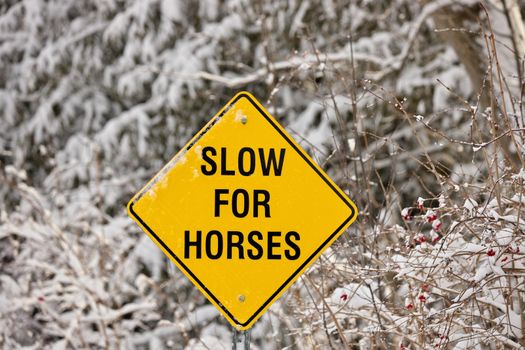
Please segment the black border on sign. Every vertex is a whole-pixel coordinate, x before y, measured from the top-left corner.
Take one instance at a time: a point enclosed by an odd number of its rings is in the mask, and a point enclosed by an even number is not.
[[[246,322],[239,322],[218,299],[197,277],[183,262],[136,213],[133,208],[134,204],[145,194],[150,186],[146,187],[139,196],[137,196],[129,206],[130,212],[142,225],[172,257],[216,303],[229,317],[239,325],[245,327],[255,318],[259,315],[264,308],[273,301],[276,296],[294,279],[303,268],[309,264],[312,260],[348,222],[354,218],[355,214],[355,210],[346,197],[341,194],[327,178],[327,176],[323,173],[313,164],[311,159],[290,139],[290,136],[285,133],[277,126],[275,121],[266,114],[253,100],[250,95],[241,92],[230,104],[226,106],[222,113],[186,147],[186,151],[190,150],[233,105],[241,98],[246,98],[290,145],[310,166],[325,182],[343,201],[350,208],[351,212],[350,216],[322,243],[320,247],[313,252],[296,270],[255,312]],[[152,182],[152,185],[156,182]]]

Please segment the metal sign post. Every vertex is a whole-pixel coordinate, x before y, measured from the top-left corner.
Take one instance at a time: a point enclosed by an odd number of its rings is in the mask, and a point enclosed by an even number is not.
[[[232,350],[250,350],[250,345],[251,331],[250,329],[246,330],[238,330],[234,328],[233,339]]]

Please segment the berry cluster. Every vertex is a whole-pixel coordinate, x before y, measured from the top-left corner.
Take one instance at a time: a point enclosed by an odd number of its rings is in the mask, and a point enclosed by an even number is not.
[[[401,215],[404,221],[413,221],[414,219],[418,219],[422,222],[426,223],[430,223],[432,228],[428,236],[422,233],[417,234],[410,246],[423,244],[424,243],[429,243],[433,245],[437,244],[443,236],[440,231],[443,224],[439,217],[438,209],[425,207],[425,200],[421,196],[417,200],[417,205],[413,207],[402,208]]]

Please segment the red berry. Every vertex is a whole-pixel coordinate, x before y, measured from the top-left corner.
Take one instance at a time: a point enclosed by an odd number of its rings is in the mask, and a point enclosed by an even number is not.
[[[488,256],[495,256],[496,253],[492,248],[488,250],[487,253]]]
[[[345,293],[341,295],[340,298],[342,301],[346,301],[348,299],[348,295]]]
[[[426,241],[426,236],[425,238],[424,234],[419,234],[415,239],[416,243],[425,243]]]
[[[425,214],[424,217],[426,221],[430,223],[431,222],[435,221],[438,217],[438,213],[432,209],[428,209]]]
[[[511,247],[506,247],[508,248],[504,251],[507,253],[509,253],[516,254],[520,252],[520,248],[518,247],[515,248]]]
[[[403,220],[408,221],[412,220],[413,218],[413,217],[410,213],[410,212],[409,208],[404,208],[401,213]]]
[[[420,302],[425,303],[426,301],[426,297],[423,295],[419,295],[419,296],[418,298]]]

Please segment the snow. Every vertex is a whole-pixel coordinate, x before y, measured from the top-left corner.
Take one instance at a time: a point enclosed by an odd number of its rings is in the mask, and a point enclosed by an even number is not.
[[[362,284],[350,284],[343,287],[336,288],[333,292],[331,296],[330,300],[333,304],[351,308],[352,309],[358,309],[362,307],[368,307],[372,301],[372,295],[369,288]]]
[[[512,179],[516,180],[520,179],[521,180],[525,180],[525,169],[523,168],[521,168],[518,174],[512,175]]]
[[[164,260],[165,259],[162,253],[156,246],[150,238],[143,234],[140,239],[133,252],[134,257],[150,269],[149,273],[150,272],[154,280],[160,280],[162,271],[165,263]]]
[[[467,211],[472,212],[478,205],[478,203],[473,199],[467,199],[463,205],[463,206]]]
[[[184,22],[186,15],[182,8],[183,4],[181,1],[165,0],[161,0],[161,13],[168,19],[175,22],[180,22],[178,23]]]
[[[484,265],[480,266],[477,270],[475,275],[473,279],[473,281],[477,283],[485,279],[488,275],[492,273],[492,269],[489,263],[485,263]]]
[[[348,140],[348,144],[350,152],[354,152],[355,150],[356,144],[356,140],[353,138],[349,138]]]
[[[513,235],[513,231],[510,227],[506,227],[496,232],[496,240],[499,245],[503,247],[510,245],[512,241]]]
[[[501,93],[494,56],[488,71],[488,49],[479,35],[477,2],[464,1],[462,22],[438,29],[434,14],[444,6],[452,12],[459,6],[451,1],[419,2],[401,0],[379,5],[372,1],[350,4],[334,1],[279,1],[252,6],[238,0],[216,1],[146,0],[40,1],[4,1],[0,7],[0,329],[0,348],[216,349],[231,348],[231,329],[210,303],[126,215],[125,204],[158,170],[183,165],[190,153],[173,157],[237,90],[250,90],[358,206],[360,217],[254,326],[252,348],[263,350],[355,347],[416,348],[423,337],[429,349],[445,338],[449,349],[522,347],[520,293],[525,252],[522,187],[525,173],[516,153],[524,150],[520,127],[521,91],[503,6],[488,7],[505,90]],[[491,109],[478,95],[480,88],[447,37],[468,34],[481,70],[473,76],[485,76],[485,91],[495,104]],[[516,138],[505,155],[502,150],[508,138],[497,136],[512,132]],[[515,131],[506,130],[505,109]],[[340,154],[340,145],[348,145],[351,155]],[[202,148],[196,146],[190,157],[201,156]],[[490,134],[498,120],[497,134]],[[455,322],[443,322],[445,315]]]

